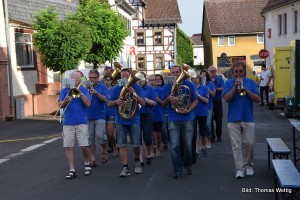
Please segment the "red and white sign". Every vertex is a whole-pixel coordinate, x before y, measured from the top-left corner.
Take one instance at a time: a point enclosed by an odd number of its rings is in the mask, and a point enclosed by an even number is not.
[[[269,52],[265,49],[263,49],[259,51],[259,56],[261,59],[265,59],[269,56]]]
[[[134,46],[130,46],[129,49],[129,55],[134,56],[136,55],[136,47]]]

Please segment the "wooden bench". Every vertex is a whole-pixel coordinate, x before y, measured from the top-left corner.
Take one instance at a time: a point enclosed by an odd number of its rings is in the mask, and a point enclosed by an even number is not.
[[[288,198],[295,197],[296,193],[296,192],[300,190],[300,175],[297,169],[291,160],[285,160],[274,159],[272,162],[274,169],[274,173],[275,179],[274,177],[275,185],[275,190],[274,188],[275,195],[275,199],[278,200],[278,193],[281,192],[282,194],[282,199]],[[277,183],[279,183],[279,188]]]
[[[268,146],[268,167],[270,170],[270,164],[271,160],[270,157],[271,152],[273,155],[273,159],[279,158],[280,159],[284,159],[282,158],[288,159],[289,155],[290,155],[291,151],[287,146],[282,140],[281,138],[266,138],[266,139]]]

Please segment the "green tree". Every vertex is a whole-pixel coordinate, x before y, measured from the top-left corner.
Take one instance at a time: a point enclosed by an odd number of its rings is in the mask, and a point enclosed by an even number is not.
[[[177,56],[176,61],[177,65],[187,64],[188,65],[192,67],[193,65],[193,48],[192,43],[190,39],[183,31],[178,28],[176,30],[177,39],[176,37],[177,47]]]
[[[35,15],[34,20],[33,27],[36,32],[33,34],[34,39],[34,43],[37,50],[40,54],[42,63],[48,68],[54,71],[59,71],[62,73],[68,70],[76,68],[81,60],[84,60],[87,54],[90,50],[92,45],[92,41],[90,33],[88,28],[82,24],[76,21],[69,19],[65,21],[60,21],[54,7],[50,7],[49,9],[43,10]]]
[[[97,67],[97,65],[109,61],[116,59],[124,46],[124,40],[128,34],[126,29],[127,25],[125,21],[115,12],[110,9],[110,5],[107,3],[101,3],[97,0],[89,0],[85,6],[81,5],[78,11],[74,17],[74,19],[79,21],[84,24],[90,28],[93,42],[92,48],[88,54],[85,61],[89,62],[94,64],[94,67]]]

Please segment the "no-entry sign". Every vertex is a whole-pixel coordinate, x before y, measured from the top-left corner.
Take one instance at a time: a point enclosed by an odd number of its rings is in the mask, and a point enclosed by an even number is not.
[[[269,52],[265,49],[263,49],[259,51],[259,56],[261,59],[265,59],[269,56]]]

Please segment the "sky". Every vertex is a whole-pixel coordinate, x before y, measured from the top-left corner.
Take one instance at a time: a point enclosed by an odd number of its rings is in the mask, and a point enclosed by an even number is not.
[[[180,11],[182,22],[179,26],[188,36],[192,36],[192,35],[197,33],[201,33],[202,29],[202,16],[203,4],[203,0],[177,0]]]

